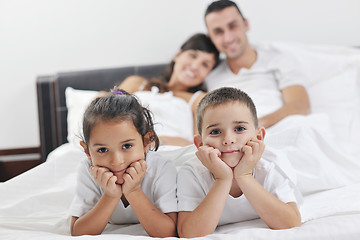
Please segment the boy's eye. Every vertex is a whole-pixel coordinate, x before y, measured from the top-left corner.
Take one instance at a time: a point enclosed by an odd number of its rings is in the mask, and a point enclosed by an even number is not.
[[[196,58],[196,54],[195,53],[191,53],[189,54],[191,58]]]
[[[99,154],[100,153],[103,153],[108,152],[108,149],[106,148],[102,148],[98,149]]]
[[[122,149],[129,149],[133,146],[130,144],[124,144],[122,147]]]
[[[215,135],[220,134],[220,130],[215,129],[211,131],[210,134],[211,135]]]
[[[245,130],[245,128],[241,126],[237,127],[235,129],[236,132],[241,132]]]

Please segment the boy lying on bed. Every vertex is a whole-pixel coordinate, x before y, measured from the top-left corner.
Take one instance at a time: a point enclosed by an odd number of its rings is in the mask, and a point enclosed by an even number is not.
[[[255,106],[250,97],[240,90],[233,88],[221,88],[211,92],[202,99],[197,110],[197,126],[200,135],[195,135],[194,142],[198,150],[195,158],[188,161],[181,167],[178,173],[178,233],[180,237],[197,237],[213,233],[216,227],[220,225],[253,219],[260,217],[271,229],[283,229],[301,226],[301,217],[296,204],[301,198],[295,184],[275,162],[279,160],[276,153],[265,150],[264,140],[265,130],[262,126],[258,128],[258,123]]]

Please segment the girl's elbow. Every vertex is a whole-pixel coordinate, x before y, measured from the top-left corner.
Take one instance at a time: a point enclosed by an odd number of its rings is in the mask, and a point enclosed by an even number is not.
[[[297,219],[294,219],[290,220],[278,225],[273,226],[269,226],[269,228],[275,230],[279,230],[290,229],[296,227],[300,227],[301,225],[301,219],[295,218]]]

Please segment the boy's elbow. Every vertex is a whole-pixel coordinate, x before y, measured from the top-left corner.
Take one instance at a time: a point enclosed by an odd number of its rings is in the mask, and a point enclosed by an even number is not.
[[[188,231],[184,230],[180,227],[178,227],[178,236],[181,238],[189,238],[202,237],[212,233],[213,232],[194,231],[196,232],[192,231]]]

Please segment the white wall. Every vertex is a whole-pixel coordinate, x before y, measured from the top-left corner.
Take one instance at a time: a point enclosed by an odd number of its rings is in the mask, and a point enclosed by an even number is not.
[[[185,39],[197,31],[206,31],[202,16],[210,0],[97,0],[0,0],[0,149],[34,147],[40,145],[35,80],[37,75],[50,74],[62,71],[102,68],[140,64],[147,64],[168,62]],[[275,40],[316,44],[326,44],[360,46],[360,1],[356,0],[238,0],[239,5],[250,22],[249,38],[254,41]]]

